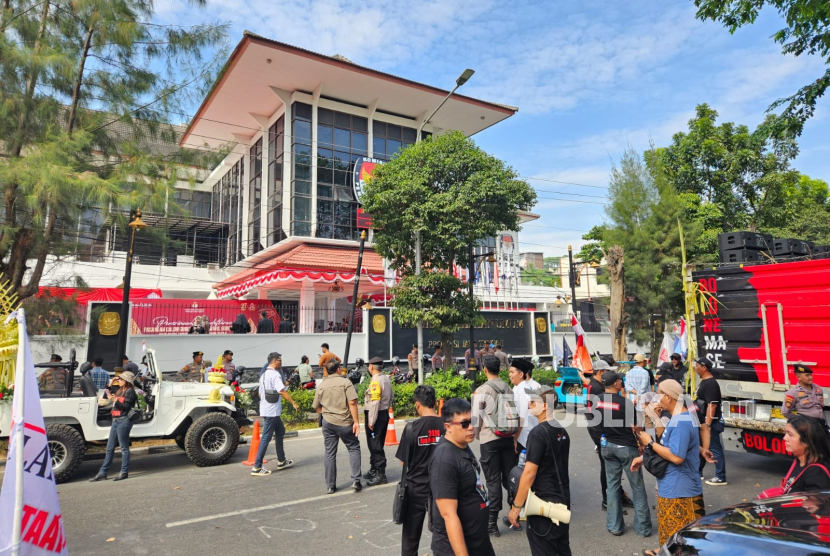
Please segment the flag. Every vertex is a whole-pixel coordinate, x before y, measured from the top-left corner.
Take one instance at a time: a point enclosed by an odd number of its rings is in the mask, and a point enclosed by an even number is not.
[[[583,372],[593,371],[592,360],[585,345],[581,343],[577,347],[574,356],[574,362],[573,366],[575,367]]]
[[[680,342],[678,353],[680,353],[685,360],[688,354],[688,335],[687,326],[685,318],[681,318],[679,327],[680,329],[678,335]]]
[[[146,341],[144,340],[142,340],[142,353],[146,352]]]
[[[670,357],[671,351],[673,349],[674,343],[673,339],[668,332],[664,332],[664,336],[659,352],[658,360],[658,364],[664,362],[668,362]]]
[[[68,554],[64,529],[52,467],[40,401],[38,385],[26,329],[24,310],[19,309],[16,314],[19,332],[19,339],[15,379],[16,391],[12,404],[12,423],[7,461],[0,499],[0,555],[11,554],[17,547],[21,556]],[[22,475],[22,507],[16,508],[18,480]],[[17,514],[21,522],[20,539],[15,547],[14,530]],[[23,452],[22,465],[18,466],[17,457],[22,448]],[[22,432],[24,440],[21,448],[17,436]]]
[[[494,266],[493,277],[495,292],[498,293],[499,291],[499,282],[498,265],[497,263],[493,263]]]
[[[572,314],[572,327],[577,336],[577,346],[584,345],[584,330],[579,323],[575,315]]]
[[[563,335],[563,366],[569,366],[569,361],[573,354],[567,343],[566,339]]]

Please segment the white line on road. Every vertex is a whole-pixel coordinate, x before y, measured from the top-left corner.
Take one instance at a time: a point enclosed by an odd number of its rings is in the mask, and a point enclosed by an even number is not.
[[[270,505],[234,511],[181,521],[168,523],[166,525],[167,528],[182,526],[250,513],[275,509],[297,505],[321,500],[330,499],[340,496],[351,495],[355,494],[350,488],[331,495],[327,494],[298,500],[288,501]],[[371,491],[397,486],[397,483],[387,483],[389,484],[371,487],[367,490]]]

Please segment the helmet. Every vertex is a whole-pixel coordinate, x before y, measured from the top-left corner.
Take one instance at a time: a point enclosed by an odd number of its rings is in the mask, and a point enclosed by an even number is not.
[[[394,366],[398,366],[400,362],[400,358],[396,356],[394,356],[392,361]]]
[[[357,367],[362,367],[366,364],[365,363],[364,359],[361,358],[357,358],[355,363]]]

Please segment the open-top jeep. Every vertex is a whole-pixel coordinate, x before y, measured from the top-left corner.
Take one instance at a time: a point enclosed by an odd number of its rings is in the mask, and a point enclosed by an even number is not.
[[[174,439],[179,447],[185,451],[192,462],[201,467],[219,465],[226,462],[237,450],[240,440],[239,424],[231,417],[235,410],[233,389],[227,386],[220,386],[220,400],[215,402],[209,401],[209,395],[216,385],[207,383],[188,383],[164,381],[157,367],[153,349],[146,352],[149,370],[146,377],[136,381],[136,388],[143,390],[147,406],[139,420],[135,422],[130,434],[132,440]],[[66,391],[41,393],[41,405],[46,427],[55,480],[60,483],[71,479],[77,471],[88,446],[105,445],[109,437],[112,418],[108,410],[99,409],[98,393],[90,377],[84,375],[80,380],[80,392],[73,390],[75,361],[71,365],[63,364],[70,372]],[[4,411],[0,420],[0,438],[9,436],[11,411]]]

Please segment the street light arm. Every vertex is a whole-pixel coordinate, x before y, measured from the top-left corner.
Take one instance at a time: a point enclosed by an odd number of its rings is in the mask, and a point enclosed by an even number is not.
[[[459,85],[456,85],[445,97],[442,101],[424,121],[420,125],[417,132],[416,140],[420,140],[421,133],[423,128],[440,109],[449,99],[454,93],[458,89]]]

